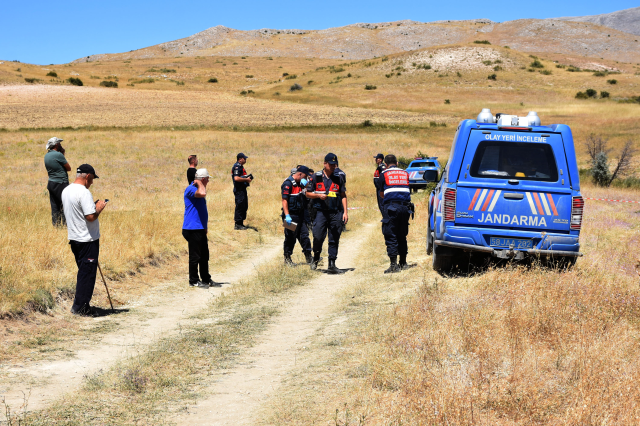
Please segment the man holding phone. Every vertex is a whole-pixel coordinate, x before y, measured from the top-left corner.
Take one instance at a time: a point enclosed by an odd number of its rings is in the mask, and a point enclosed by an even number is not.
[[[325,156],[323,170],[315,173],[307,186],[306,197],[310,199],[317,210],[317,214],[313,228],[313,248],[314,256],[310,266],[313,271],[317,268],[324,241],[328,233],[329,242],[328,249],[329,265],[327,272],[334,274],[344,273],[335,264],[337,257],[340,236],[344,226],[348,221],[346,186],[344,177],[335,173],[338,160],[336,154],[330,153]]]
[[[98,265],[100,232],[98,217],[104,209],[108,200],[94,202],[89,188],[98,177],[93,167],[88,164],[83,164],[76,169],[76,180],[62,191],[62,202],[67,223],[69,244],[74,255],[78,269],[76,288],[76,292],[71,312],[76,315],[87,316],[96,316],[95,311],[90,305],[96,279]]]

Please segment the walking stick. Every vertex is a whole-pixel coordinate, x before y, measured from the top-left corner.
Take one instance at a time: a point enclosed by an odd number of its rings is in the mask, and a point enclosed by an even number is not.
[[[113,314],[114,311],[114,308],[112,303],[108,288],[105,280],[100,266],[98,262],[97,264],[107,293],[111,308]]]

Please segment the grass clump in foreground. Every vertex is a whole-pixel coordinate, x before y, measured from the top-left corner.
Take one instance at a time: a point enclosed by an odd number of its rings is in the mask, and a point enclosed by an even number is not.
[[[68,424],[94,424],[97,419],[110,418],[110,424],[155,424],[177,410],[184,403],[198,398],[208,376],[219,369],[227,367],[233,362],[234,357],[253,344],[255,338],[265,327],[282,306],[279,296],[294,288],[309,282],[313,275],[308,267],[291,268],[280,265],[276,266],[266,265],[257,272],[214,301],[212,306],[196,314],[199,320],[215,315],[216,321],[203,325],[194,325],[183,328],[178,336],[165,338],[142,354],[130,358],[109,369],[85,378],[84,387],[72,398],[67,398],[40,412],[30,414],[26,419],[29,425]]]

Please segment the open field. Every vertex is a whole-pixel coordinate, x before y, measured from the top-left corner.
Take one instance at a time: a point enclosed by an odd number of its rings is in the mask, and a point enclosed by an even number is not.
[[[60,79],[45,80],[46,67],[0,63],[0,156],[6,165],[0,172],[0,356],[0,391],[21,381],[13,369],[73,359],[77,351],[100,344],[101,336],[115,335],[129,318],[142,324],[166,319],[161,312],[151,315],[137,305],[149,292],[170,289],[155,302],[172,304],[175,329],[152,339],[133,356],[106,363],[70,388],[71,399],[61,389],[53,406],[27,418],[34,424],[188,424],[190,410],[217,393],[216,378],[236,373],[245,356],[264,337],[290,332],[287,306],[305,312],[304,292],[326,284],[307,270],[283,271],[279,254],[255,270],[246,267],[247,277],[201,310],[176,314],[187,296],[186,244],[181,234],[187,156],[195,153],[213,176],[207,199],[210,213],[209,234],[212,270],[242,267],[281,239],[279,185],[297,163],[319,169],[326,152],[335,152],[348,176],[349,205],[368,209],[351,211],[347,241],[358,241],[338,265],[357,269],[325,283],[339,287],[316,318],[308,318],[304,336],[295,335],[295,366],[281,362],[279,374],[247,415],[266,424],[354,423],[377,424],[544,424],[637,424],[640,408],[637,404],[639,297],[637,272],[639,205],[587,201],[581,241],[585,255],[570,272],[502,265],[447,277],[435,274],[425,253],[426,192],[415,195],[419,209],[410,230],[412,270],[392,277],[382,276],[387,260],[379,231],[363,236],[378,220],[372,188],[373,156],[380,151],[410,158],[419,151],[446,160],[458,120],[475,117],[483,106],[505,114],[538,111],[543,124],[566,123],[573,128],[580,168],[590,167],[582,142],[592,132],[611,139],[612,158],[628,139],[638,142],[640,104],[617,102],[640,93],[638,65],[556,54],[538,57],[541,67],[530,67],[537,58],[503,47],[458,44],[357,62],[292,58],[183,58],[81,63],[55,67]],[[94,322],[68,314],[76,270],[65,231],[52,228],[43,160],[45,141],[54,135],[63,138],[70,164],[92,163],[100,177],[91,189],[95,198],[112,200],[101,218],[101,263],[117,306],[132,311]],[[240,150],[250,156],[246,169],[256,177],[249,190],[249,223],[259,231],[234,232],[231,166]],[[640,200],[640,191],[597,188],[583,180],[584,197]],[[590,88],[610,92],[610,98],[575,100],[575,93]],[[77,88],[61,81],[75,72],[86,85]],[[117,76],[119,88],[100,88],[97,83]],[[108,303],[98,282],[95,302],[102,307]],[[568,72],[569,64],[604,72]],[[33,85],[21,84],[24,77],[44,80]],[[296,81],[304,89],[287,92]],[[154,83],[134,83],[150,77]],[[215,75],[220,83],[206,83]]]

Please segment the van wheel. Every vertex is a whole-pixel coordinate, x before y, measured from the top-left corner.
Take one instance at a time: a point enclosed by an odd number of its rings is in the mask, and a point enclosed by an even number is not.
[[[427,255],[431,255],[433,252],[433,238],[431,230],[430,217],[429,218],[427,224],[427,228],[426,247],[426,251]]]
[[[452,268],[454,259],[451,252],[447,247],[437,246],[433,246],[432,263],[432,267],[434,271],[445,273],[449,272]]]

